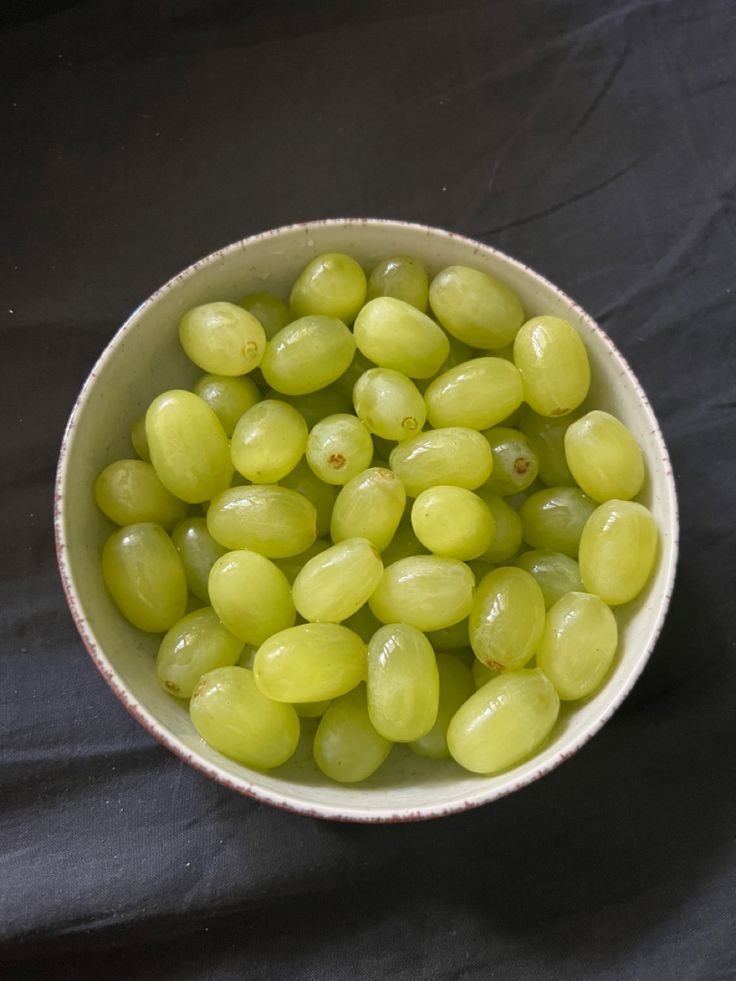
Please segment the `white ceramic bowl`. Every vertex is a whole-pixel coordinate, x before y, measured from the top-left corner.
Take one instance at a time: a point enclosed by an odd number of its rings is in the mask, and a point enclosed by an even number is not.
[[[520,263],[477,242],[435,228],[390,221],[348,219],[285,227],[245,239],[208,256],[174,277],[140,306],[115,335],[90,374],[73,409],[63,441],[56,482],[55,523],[59,567],[71,611],[88,652],[115,694],[156,739],[204,774],[237,791],[264,802],[318,817],[356,821],[400,821],[442,816],[492,801],[541,777],[575,752],[606,722],[631,689],[649,657],[665,617],[674,578],[677,548],[677,503],[669,459],[657,421],[635,376],[611,341],[584,311],[553,285]],[[268,290],[286,297],[292,280],[312,257],[328,251],[348,252],[368,268],[387,254],[412,254],[424,263],[431,275],[450,263],[467,264],[498,276],[518,292],[528,315],[555,314],[573,323],[585,341],[592,367],[592,402],[621,418],[640,443],[647,461],[647,479],[640,500],[652,510],[661,535],[660,555],[654,576],[638,600],[619,611],[620,646],[613,670],[601,690],[578,707],[565,708],[545,749],[533,758],[499,775],[485,777],[469,774],[450,761],[437,762],[419,758],[406,747],[396,747],[382,769],[367,783],[343,787],[327,780],[311,762],[306,734],[294,758],[279,770],[262,775],[224,757],[203,743],[191,724],[185,706],[162,691],[153,667],[158,638],[139,632],[121,618],[106,591],[100,574],[100,550],[112,526],[97,510],[92,499],[92,481],[105,464],[133,453],[128,437],[132,423],[159,391],[191,384],[199,373],[181,351],[177,336],[178,318],[191,306],[218,299],[234,300],[253,290]]]

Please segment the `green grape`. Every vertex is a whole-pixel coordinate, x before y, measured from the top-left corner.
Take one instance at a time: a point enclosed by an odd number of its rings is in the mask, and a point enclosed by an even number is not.
[[[300,729],[299,719],[293,707],[270,700],[259,691],[251,671],[238,666],[218,668],[204,675],[195,689],[190,705],[191,720],[198,733],[214,750],[256,770],[269,770],[286,762],[293,754],[299,741]]]
[[[487,484],[474,491],[485,504],[494,519],[495,533],[490,545],[481,557],[485,562],[495,564],[502,563],[513,557],[518,551],[522,541],[522,528],[521,521],[516,511],[501,497],[491,492]]]
[[[355,384],[364,372],[377,366],[362,355],[360,351],[356,349],[353,359],[347,370],[333,383],[333,387],[346,401],[346,408],[333,411],[350,411],[352,404],[352,397]]]
[[[296,466],[278,482],[283,486],[299,493],[311,501],[315,508],[317,516],[317,533],[320,537],[329,534],[332,516],[338,493],[337,487],[322,481],[310,468],[305,459],[301,459]]]
[[[328,699],[326,700],[303,703],[297,703],[294,707],[297,713],[300,718],[318,718],[322,716],[327,709],[333,702]]]
[[[427,637],[435,651],[440,651],[444,652],[451,651],[455,652],[469,647],[469,642],[468,619],[466,618],[446,628],[436,631],[428,632]]]
[[[564,444],[565,433],[570,424],[580,416],[580,410],[575,410],[564,417],[552,418],[539,415],[526,405],[519,416],[518,427],[524,434],[538,459],[538,476],[548,486],[574,485],[575,481],[568,467],[565,455]]]
[[[457,559],[428,555],[420,555],[401,559],[386,567],[382,578],[369,601],[370,610],[383,623],[405,622],[424,632],[441,630],[454,624],[468,615],[473,604],[474,577],[467,565]]]
[[[375,729],[386,738],[395,742],[411,742],[427,734],[436,721],[439,703],[439,677],[435,654],[427,638],[417,629],[405,623],[395,623],[380,628],[373,636],[368,646],[367,665],[367,700],[369,717]]]
[[[312,503],[299,493],[277,485],[254,485],[227,489],[214,497],[207,512],[208,531],[215,540],[229,549],[252,549],[269,558],[284,558],[301,553],[313,543],[317,536],[317,522],[316,511]]]
[[[135,420],[131,430],[131,442],[135,451],[142,460],[146,462],[150,462],[150,453],[145,428],[145,412]]]
[[[261,396],[258,387],[250,377],[231,377],[222,375],[204,374],[197,382],[194,387],[195,394],[208,404],[220,421],[227,436],[231,437],[238,421],[243,414],[260,400]]]
[[[631,433],[618,419],[606,412],[595,410],[588,413],[569,426],[564,437],[564,446],[567,463],[575,480],[586,494],[599,503],[611,499],[628,500],[636,496],[642,488],[645,476],[643,455],[639,446]]]
[[[549,550],[534,550],[523,553],[514,564],[533,575],[542,591],[547,610],[567,593],[584,591],[578,563],[567,555]]]
[[[439,485],[448,485],[473,490],[479,487],[487,481],[491,473],[493,462],[490,446],[480,433],[472,429],[460,427],[447,427],[419,434],[397,445],[391,453],[389,459],[390,467],[402,482],[408,496],[415,497],[424,490]]]
[[[279,331],[268,343],[261,366],[263,376],[268,385],[280,393],[288,395],[305,395],[326,387],[337,380],[351,364],[355,349],[355,341],[349,329],[342,321],[323,316],[313,315],[296,320]]]
[[[144,632],[159,633],[169,630],[184,614],[187,602],[187,589],[185,576],[179,556],[169,537],[161,526],[153,523],[137,523],[118,529],[106,540],[102,553],[102,573],[105,584],[120,612],[132,624]]]
[[[581,577],[587,592],[594,593],[610,606],[627,603],[640,593],[652,573],[658,548],[658,530],[651,513],[642,505],[631,501],[611,500],[599,506],[588,519],[581,536],[579,561]]]
[[[582,403],[588,392],[590,381],[590,367],[584,343],[575,329],[564,320],[551,316],[540,316],[527,321],[520,329],[514,341],[514,361],[522,376],[524,388],[524,399],[534,411],[544,416],[563,416],[568,414]]]
[[[280,702],[301,703],[332,699],[349,691],[366,678],[366,646],[359,636],[344,626],[332,623],[305,623],[279,632],[260,645],[254,661],[254,676],[260,690],[270,698]]]
[[[512,341],[523,321],[523,310],[517,295],[502,282],[484,272],[460,265],[444,268],[431,282],[429,292],[430,305],[439,322],[449,333],[470,346],[485,349],[493,349],[503,347]]]
[[[505,566],[491,571],[478,585],[469,620],[469,630],[471,645],[477,658],[487,666],[501,670],[521,668],[533,657],[542,634],[545,620],[545,603],[540,587],[531,575],[520,568]]]
[[[371,272],[368,281],[367,300],[383,296],[395,297],[413,306],[425,313],[428,305],[428,279],[425,269],[417,259],[409,256],[401,255],[386,258],[377,264]]]
[[[209,592],[212,606],[225,627],[238,638],[249,644],[259,645],[274,634],[292,626],[295,622],[296,614],[288,581],[283,573],[273,562],[256,552],[244,550],[227,552],[214,563],[209,576]]]
[[[373,445],[370,434],[361,421],[351,414],[336,414],[325,418],[314,426],[308,436],[306,451],[306,460],[315,475],[328,484],[343,485],[371,465],[373,454]]]
[[[243,643],[225,628],[211,607],[205,607],[191,612],[173,626],[164,637],[159,648],[156,661],[157,674],[164,688],[177,697],[186,699],[190,698],[200,678],[212,669],[234,665],[242,654]]]
[[[349,538],[358,537],[368,539],[380,553],[389,546],[399,525],[405,508],[406,496],[402,483],[393,472],[387,469],[374,467],[363,471],[349,481],[341,488],[334,505],[330,528],[331,536],[335,544]]]
[[[296,555],[281,559],[274,560],[276,565],[281,569],[288,581],[292,584],[303,567],[310,559],[322,553],[331,546],[330,541],[318,538],[306,549],[302,552]]]
[[[460,487],[439,485],[422,491],[415,499],[411,512],[411,521],[416,536],[431,553],[466,560],[481,557],[489,547],[495,535],[495,522],[493,516],[483,500],[472,492]]]
[[[356,382],[353,392],[353,405],[358,416],[370,432],[386,440],[401,441],[421,430],[426,420],[426,407],[421,392],[407,376],[390,368],[373,368],[365,372]]]
[[[471,667],[471,673],[476,690],[500,674],[498,670],[491,668],[484,664],[474,657]]]
[[[563,487],[545,488],[533,493],[520,505],[519,514],[521,520],[524,540],[533,548],[562,552],[573,558],[577,558],[580,539],[585,523],[595,509],[595,503],[576,487]]]
[[[184,571],[189,591],[205,604],[209,604],[208,578],[212,567],[216,560],[226,553],[226,549],[217,543],[208,532],[206,519],[202,517],[187,517],[176,525],[171,534],[172,541],[178,552]]]
[[[383,565],[379,554],[371,542],[364,538],[348,538],[309,560],[298,574],[293,584],[292,595],[297,611],[308,621],[338,623],[353,615],[366,603],[378,584],[383,574]]]
[[[507,361],[496,357],[482,357],[471,359],[447,370],[432,381],[425,393],[428,417],[432,427],[463,426],[474,429],[483,430],[496,425],[506,418],[520,406],[523,396],[523,387],[521,377],[514,365]]]
[[[343,625],[358,634],[367,645],[373,635],[383,624],[373,615],[367,602],[353,615],[343,621]]]
[[[492,492],[500,496],[512,496],[527,489],[537,477],[538,467],[537,457],[523,433],[517,430],[499,426],[484,431],[483,435],[490,445],[493,457],[493,466],[491,475],[485,486]]]
[[[219,375],[236,376],[248,373],[259,365],[263,357],[266,345],[266,336],[263,327],[255,317],[241,307],[228,302],[213,302],[196,307],[185,313],[179,324],[179,339],[184,350],[190,360],[204,371]]]
[[[244,644],[242,652],[237,662],[237,665],[252,670],[253,664],[258,647],[256,645],[248,644]]]
[[[131,459],[117,461],[104,468],[95,481],[93,490],[96,506],[112,521],[120,526],[143,522],[150,522],[170,526],[185,516],[186,505],[167,490],[158,478],[152,464],[140,460]]]
[[[313,741],[313,756],[318,767],[328,777],[340,783],[356,783],[366,779],[378,770],[389,754],[393,744],[378,733],[371,724],[368,713],[365,686],[361,685],[332,702],[320,721]]]
[[[583,592],[569,592],[557,601],[548,611],[544,632],[537,653],[537,664],[549,678],[562,700],[573,700],[586,697],[596,690],[611,667],[618,643],[617,624],[612,611],[599,597]]]
[[[351,323],[364,303],[367,289],[366,276],[359,264],[350,256],[338,253],[327,253],[313,259],[298,276],[291,290],[290,305],[296,316],[321,315],[335,318]]]
[[[308,432],[306,422],[296,409],[282,401],[267,399],[255,404],[241,416],[232,435],[231,446],[232,461],[237,471],[253,483],[270,484],[278,482],[291,472],[303,456],[306,447]]]
[[[417,538],[415,534],[409,517],[405,516],[401,521],[390,543],[382,552],[382,560],[385,567],[403,558],[426,554],[427,550]]]
[[[447,335],[450,347],[448,355],[438,370],[436,377],[440,377],[454,368],[464,363],[473,359],[476,353],[471,347],[458,340],[451,335]],[[435,379],[431,378],[417,379],[415,383],[420,392],[424,394]]]
[[[412,378],[429,378],[435,375],[449,354],[449,342],[445,333],[432,319],[409,304],[391,297],[379,297],[368,302],[359,313],[354,326],[355,343],[365,357],[381,367],[394,369]]]
[[[267,292],[255,292],[244,297],[238,304],[256,318],[261,324],[268,340],[294,319],[287,304],[274,295]]]
[[[172,390],[163,393],[153,400],[147,411],[145,426],[153,466],[160,481],[172,494],[188,503],[207,501],[229,486],[233,472],[227,436],[214,411],[194,393],[182,390]]]
[[[411,742],[411,747],[417,754],[433,759],[447,759],[450,754],[447,745],[447,731],[452,718],[461,706],[474,692],[475,688],[471,674],[467,667],[454,656],[438,652],[436,659],[439,676],[439,703],[436,720],[432,728],[426,734]]]
[[[450,724],[447,735],[448,747],[453,758],[466,769],[476,773],[489,774],[503,770],[521,761],[539,749],[553,728],[559,713],[559,697],[549,680],[540,669],[505,672],[488,682],[475,692],[456,713]]]
[[[327,416],[342,413],[349,413],[353,409],[350,396],[345,397],[335,384],[319,390],[301,395],[284,395],[270,388],[266,393],[265,398],[279,399],[294,407],[304,418],[309,430],[318,422]]]

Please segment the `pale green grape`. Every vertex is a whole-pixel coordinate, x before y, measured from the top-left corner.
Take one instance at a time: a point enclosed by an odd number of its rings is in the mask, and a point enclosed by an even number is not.
[[[347,370],[334,382],[332,387],[347,401],[346,408],[332,411],[350,411],[350,406],[352,406],[352,396],[355,384],[364,372],[376,366],[374,362],[368,360],[360,351],[356,349],[354,356]]]
[[[393,297],[379,297],[368,302],[359,313],[354,326],[355,343],[365,357],[382,367],[394,369],[412,378],[429,378],[435,375],[449,354],[449,342],[445,333],[432,319],[411,305]]]
[[[172,390],[163,393],[153,400],[147,411],[145,426],[153,466],[162,484],[175,496],[189,503],[207,501],[229,486],[233,472],[227,436],[214,411],[194,393],[182,390]]]
[[[186,354],[201,370],[219,375],[234,376],[246,374],[259,365],[266,347],[266,334],[260,322],[251,314],[239,306],[228,302],[212,302],[193,308],[184,315],[179,324],[179,339]]]
[[[520,505],[519,512],[525,541],[534,548],[561,552],[573,558],[577,558],[580,539],[585,523],[595,509],[595,503],[577,488],[563,486],[544,489],[534,492]]]
[[[241,655],[244,644],[225,628],[211,607],[205,607],[188,614],[171,628],[162,640],[156,659],[157,674],[164,688],[177,697],[186,699],[190,698],[200,678],[213,669],[235,664]]]
[[[290,299],[290,305],[296,316],[301,317],[314,314],[332,317],[351,323],[364,303],[367,289],[366,277],[362,268],[352,257],[339,253],[327,253],[314,258],[298,276],[292,288]]]
[[[278,482],[283,486],[299,493],[311,501],[315,508],[317,517],[317,535],[322,536],[329,534],[333,511],[338,493],[337,487],[320,480],[307,463],[305,459],[301,459],[295,467]]]
[[[449,346],[449,352],[447,357],[440,367],[435,377],[440,377],[454,368],[473,359],[477,353],[469,346],[458,340],[451,335],[447,335]],[[425,394],[427,390],[434,380],[433,378],[426,378],[422,379],[416,379],[415,383],[419,391]]]
[[[448,746],[452,756],[461,766],[473,772],[488,774],[503,770],[521,761],[539,749],[553,728],[559,713],[559,698],[552,684],[540,669],[505,672],[485,684],[470,697],[452,718],[447,735]]]
[[[313,756],[318,767],[328,777],[340,783],[356,783],[366,779],[378,770],[389,754],[393,744],[378,733],[371,723],[368,713],[365,686],[361,684],[350,692],[334,700],[324,714],[317,729],[313,744]]]
[[[527,489],[537,477],[538,463],[536,455],[523,433],[514,429],[499,426],[484,431],[483,435],[490,445],[493,457],[493,466],[491,475],[486,485],[489,491],[500,496],[511,496]]]
[[[429,297],[430,306],[440,323],[449,333],[470,346],[485,349],[493,349],[502,347],[512,342],[523,321],[523,309],[517,296],[509,287],[489,274],[461,265],[448,266],[436,275],[430,284]]]
[[[117,461],[104,468],[95,481],[93,490],[96,506],[112,521],[120,526],[143,522],[150,522],[170,526],[185,516],[186,505],[167,490],[159,479],[152,465],[141,460],[130,459]]]
[[[297,703],[294,707],[297,713],[300,718],[317,718],[321,717],[332,703],[330,699],[304,703]]]
[[[386,738],[396,742],[411,742],[427,734],[436,721],[439,703],[439,677],[435,654],[427,638],[417,629],[405,623],[395,623],[380,628],[373,636],[368,646],[367,665],[367,700],[369,717],[376,730]]]
[[[278,701],[294,703],[314,702],[337,697],[352,689],[366,677],[366,646],[359,636],[344,626],[332,623],[305,623],[282,631],[272,636],[260,646],[254,661],[254,675],[259,688],[265,695]]]
[[[371,542],[364,538],[348,538],[309,560],[298,574],[293,584],[292,595],[297,611],[308,621],[338,623],[353,615],[366,603],[378,584],[383,574],[383,565],[379,554]]]
[[[575,329],[564,320],[551,316],[540,316],[527,321],[520,329],[514,341],[514,361],[522,376],[524,387],[524,399],[534,411],[544,416],[563,416],[568,414],[582,403],[588,392],[590,381],[590,367],[584,343]]]
[[[353,405],[358,416],[370,432],[386,440],[401,441],[421,430],[426,420],[426,407],[421,392],[407,376],[390,368],[373,368],[363,373],[356,383],[353,392]]]
[[[487,666],[501,670],[521,668],[533,657],[541,637],[545,619],[544,599],[540,587],[531,575],[520,568],[505,566],[491,571],[478,585],[469,620],[469,630],[471,645],[477,658]]]
[[[318,538],[306,549],[302,552],[296,555],[281,559],[274,560],[276,565],[280,568],[290,583],[292,584],[303,567],[310,559],[323,552],[331,546],[331,541],[322,538]]]
[[[382,552],[382,559],[385,567],[401,559],[418,555],[426,554],[427,550],[417,538],[414,532],[409,515],[404,515],[390,543]]]
[[[371,465],[373,454],[373,444],[369,432],[360,420],[350,414],[337,414],[324,418],[313,427],[308,437],[306,451],[306,460],[315,475],[328,484],[343,485]]]
[[[461,427],[447,427],[420,434],[397,445],[391,453],[389,459],[390,467],[402,482],[408,496],[413,497],[430,487],[441,485],[459,486],[469,490],[474,490],[486,482],[491,474],[493,462],[490,446],[481,434],[475,430]]]
[[[294,407],[303,417],[309,429],[325,417],[334,414],[351,412],[352,406],[350,395],[345,396],[337,387],[337,383],[319,390],[301,395],[285,395],[270,388],[266,393],[265,398],[279,399]]]
[[[447,759],[450,755],[447,745],[447,731],[452,718],[461,706],[474,692],[475,688],[470,671],[456,656],[437,652],[436,659],[439,676],[439,702],[436,720],[429,732],[410,743],[412,749],[419,755],[434,759]]]
[[[377,264],[371,272],[368,281],[367,299],[369,300],[382,296],[390,296],[410,304],[425,313],[428,305],[428,279],[425,269],[417,259],[404,255],[387,257]]]
[[[616,620],[611,610],[599,597],[583,592],[569,592],[556,602],[548,611],[545,628],[537,653],[537,663],[552,683],[561,699],[574,700],[588,696],[598,688],[611,666],[617,648],[618,636]]]
[[[380,553],[389,546],[401,520],[407,498],[402,483],[393,472],[387,469],[374,467],[361,472],[342,487],[335,501],[330,528],[331,536],[335,544],[348,538],[359,537],[368,539]]]
[[[506,360],[494,357],[474,358],[449,369],[432,381],[425,393],[428,417],[432,427],[463,426],[480,430],[488,429],[504,420],[520,406],[523,396],[523,387],[521,377],[515,366]]]
[[[214,563],[209,576],[209,593],[212,606],[225,627],[238,638],[249,644],[258,645],[274,634],[291,626],[295,623],[296,613],[288,580],[283,573],[273,562],[256,552],[245,550],[227,552]]]
[[[184,614],[187,602],[187,585],[180,558],[171,540],[162,527],[153,523],[137,523],[118,529],[106,540],[102,553],[102,573],[104,581],[118,609],[131,624],[146,632],[159,633],[170,629]]]
[[[255,317],[261,324],[269,340],[280,330],[294,319],[287,304],[274,295],[267,292],[255,292],[244,297],[238,304]]]
[[[568,592],[584,592],[578,563],[572,558],[562,553],[548,550],[532,550],[524,553],[516,560],[515,564],[531,574],[540,586],[547,610]]]
[[[150,453],[145,428],[145,412],[134,421],[131,431],[131,442],[135,451],[143,461],[150,462]]]
[[[513,557],[518,551],[522,541],[522,528],[521,521],[516,511],[502,497],[490,492],[487,484],[475,491],[488,508],[494,520],[495,533],[490,545],[481,557],[486,562],[496,564],[504,562]]]
[[[175,526],[171,534],[172,541],[178,551],[185,574],[188,587],[191,593],[206,604],[209,603],[208,581],[211,568],[215,561],[225,553],[226,549],[217,543],[208,532],[206,519],[202,517],[189,517],[184,519]]]
[[[586,494],[598,503],[611,499],[628,500],[636,496],[641,489],[645,477],[643,456],[639,446],[631,433],[618,419],[606,412],[595,410],[588,413],[568,427],[564,437],[564,446],[567,463],[575,480]]]
[[[422,631],[435,631],[451,626],[468,615],[473,604],[474,576],[466,564],[455,559],[430,555],[420,555],[401,559],[386,567],[382,578],[369,601],[372,612],[383,623],[405,622]]]
[[[429,551],[435,554],[465,560],[476,558],[484,554],[493,540],[495,533],[495,522],[493,516],[483,500],[471,491],[458,487],[440,485],[423,490],[415,499],[411,512],[411,522],[416,535]]]
[[[471,667],[471,673],[476,690],[500,674],[498,670],[491,668],[484,664],[474,657]]]
[[[618,605],[628,602],[640,593],[650,576],[654,566],[658,545],[658,530],[651,513],[642,505],[631,501],[611,500],[599,506],[588,519],[581,536],[579,561],[581,576],[586,590],[597,595],[608,605]]]
[[[272,484],[281,480],[292,471],[302,457],[306,448],[308,432],[306,422],[296,409],[282,401],[267,399],[255,404],[242,415],[233,432],[231,443],[232,462],[239,473],[255,484]]]
[[[565,455],[564,444],[565,433],[570,424],[580,417],[580,411],[576,410],[563,417],[552,418],[540,415],[524,405],[518,423],[518,428],[523,432],[537,457],[539,478],[548,486],[574,485],[575,481],[568,467]]]
[[[446,628],[436,631],[428,632],[427,637],[435,651],[440,651],[444,652],[451,651],[455,652],[469,647],[469,642],[468,619],[466,618]]]
[[[207,525],[210,534],[217,542],[230,549],[252,549],[269,558],[284,558],[301,553],[312,544],[317,536],[317,519],[315,507],[306,497],[287,488],[276,485],[255,485],[231,488],[214,497],[207,512]]]
[[[240,417],[249,409],[258,402],[261,396],[258,387],[250,377],[231,377],[222,375],[204,374],[197,382],[194,387],[195,394],[208,404],[218,417],[227,436],[231,436]]]
[[[373,615],[367,602],[358,611],[343,622],[343,626],[347,627],[359,635],[367,645],[373,635],[383,624]]]
[[[239,666],[218,668],[204,675],[195,690],[190,703],[190,714],[193,725],[205,741],[215,750],[245,765],[258,770],[268,770],[285,763],[293,754],[299,741],[300,725],[298,717],[293,707],[270,700],[259,691],[251,671]]]
[[[355,350],[355,341],[349,329],[341,320],[317,315],[302,317],[283,328],[268,342],[261,366],[261,371],[267,384],[278,392],[287,395],[302,395],[312,393],[333,383],[345,372],[351,363]]]

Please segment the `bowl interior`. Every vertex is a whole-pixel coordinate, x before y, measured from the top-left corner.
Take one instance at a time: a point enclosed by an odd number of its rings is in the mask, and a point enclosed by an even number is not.
[[[113,339],[92,372],[73,411],[62,448],[56,494],[57,543],[61,573],[72,612],[88,650],[113,689],[130,710],[162,742],[193,765],[227,785],[265,801],[319,816],[358,820],[396,820],[441,815],[491,800],[539,777],[578,749],[611,715],[641,672],[661,628],[674,576],[677,541],[677,508],[669,461],[657,422],[634,376],[607,336],[568,297],[523,265],[480,244],[442,231],[398,222],[346,220],[287,227],[237,243],[198,262],[174,278],[137,309]],[[252,291],[267,290],[287,298],[291,282],[311,258],[328,250],[350,253],[367,268],[386,255],[408,253],[422,260],[431,275],[450,263],[464,263],[498,276],[516,290],[528,315],[557,314],[577,327],[588,349],[592,371],[590,404],[614,413],[629,427],[641,445],[647,461],[647,480],[640,499],[654,514],[661,536],[660,556],[654,576],[639,599],[616,613],[622,638],[614,667],[599,693],[563,713],[546,748],[534,758],[502,774],[486,778],[466,773],[451,762],[422,760],[405,747],[395,747],[385,765],[372,779],[355,787],[339,786],[327,780],[310,761],[310,742],[316,724],[304,719],[302,742],[294,758],[279,770],[265,775],[239,765],[209,748],[192,728],[185,705],[163,692],[155,675],[154,658],[159,639],[139,632],[122,619],[105,590],[100,573],[100,548],[113,526],[97,511],[92,498],[92,483],[100,470],[115,459],[134,455],[129,437],[131,426],[155,395],[169,388],[190,386],[199,373],[181,351],[176,331],[181,314],[196,304],[217,299],[235,300]]]

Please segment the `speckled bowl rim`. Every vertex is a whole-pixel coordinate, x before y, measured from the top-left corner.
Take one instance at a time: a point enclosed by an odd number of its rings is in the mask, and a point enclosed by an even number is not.
[[[391,823],[432,819],[471,809],[501,798],[530,784],[555,769],[578,751],[605,725],[627,696],[640,676],[655,646],[667,614],[675,579],[679,542],[679,521],[676,489],[668,452],[659,424],[643,388],[623,355],[601,327],[570,297],[547,279],[518,260],[480,241],[443,229],[418,223],[373,218],[337,218],[291,224],[268,230],[230,244],[196,261],[174,276],[134,309],[106,346],[87,378],[74,404],[62,440],[54,488],[54,527],[57,562],[68,606],[85,648],[107,684],[130,713],[158,742],[205,776],[241,794],[266,804],[316,818],[356,823]],[[572,743],[546,763],[515,779],[512,767],[505,783],[484,789],[482,784],[470,798],[449,804],[429,804],[419,807],[388,807],[365,812],[354,806],[345,808],[324,804],[309,805],[287,793],[276,793],[244,778],[239,779],[201,758],[162,725],[152,713],[142,706],[118,674],[94,635],[77,591],[67,554],[64,517],[66,490],[70,476],[67,467],[70,448],[77,432],[77,424],[99,371],[113,357],[122,338],[140,314],[160,297],[206,265],[217,262],[230,253],[289,232],[327,226],[342,229],[367,225],[422,232],[463,242],[479,252],[494,256],[535,280],[575,311],[624,369],[647,414],[657,443],[668,493],[667,505],[672,541],[666,579],[667,586],[660,604],[651,639],[603,712],[591,721]]]

